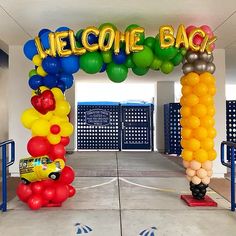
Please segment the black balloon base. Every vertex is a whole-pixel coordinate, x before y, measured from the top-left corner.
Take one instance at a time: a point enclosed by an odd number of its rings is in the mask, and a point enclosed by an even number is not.
[[[206,188],[207,190],[208,185],[201,183],[197,185],[191,182],[190,183],[190,189],[192,193],[193,198],[198,199],[196,200],[201,200],[205,198],[206,192]]]

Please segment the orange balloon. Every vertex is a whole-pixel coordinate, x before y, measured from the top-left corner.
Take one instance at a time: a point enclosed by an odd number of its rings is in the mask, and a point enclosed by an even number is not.
[[[183,160],[188,161],[194,160],[193,159],[193,152],[189,150],[184,149],[183,151],[182,149],[181,155],[183,159]]]
[[[198,74],[194,72],[192,72],[188,73],[185,77],[186,77],[186,85],[193,86],[194,86],[198,83],[199,83],[200,78]]]
[[[182,76],[180,80],[181,85],[184,85],[182,86],[186,85],[186,76]]]
[[[192,87],[187,85],[184,85],[181,90],[181,91],[184,96],[188,95],[192,93]]]
[[[198,117],[202,117],[206,115],[207,113],[207,107],[205,105],[201,104],[197,104],[196,106],[192,107],[192,114]]]
[[[181,127],[187,127],[188,126],[188,122],[187,118],[182,118],[181,117],[180,122]]]
[[[216,111],[214,106],[212,105],[213,106],[208,106],[207,109],[207,114],[210,116],[214,116]]]
[[[214,142],[212,138],[206,138],[202,140],[201,141],[201,148],[208,151],[209,150],[213,149],[214,147]]]
[[[182,106],[180,110],[180,113],[182,117],[189,117],[191,114],[191,108],[187,106]]]
[[[216,151],[213,149],[209,151],[208,152],[208,160],[212,161],[216,159],[217,155]]]
[[[180,102],[181,106],[185,106],[186,105],[185,101],[186,103],[186,98],[182,96],[180,99]]]
[[[214,103],[213,98],[211,95],[207,94],[202,96],[199,98],[199,103],[203,104],[207,106],[213,105],[213,101]]]
[[[215,80],[214,76],[210,73],[209,72],[205,72],[201,74],[200,77],[200,82],[202,83],[209,84],[207,85],[213,84],[213,85],[215,84]]]
[[[215,138],[217,133],[215,128],[211,127],[209,127],[208,130],[208,137],[211,138]]]
[[[208,88],[206,84],[202,83],[199,83],[195,85],[193,89],[194,94],[196,94],[198,96],[202,96],[206,94],[207,94],[208,90]]]
[[[201,118],[200,117],[200,122],[202,127],[207,127],[205,128],[213,127],[215,123],[215,121],[213,117],[206,115],[208,116],[205,116]]]
[[[189,149],[191,151],[197,151],[200,147],[200,141],[194,138],[192,138],[188,140],[187,143],[187,149]]]
[[[216,93],[216,89],[215,85],[209,85],[208,88],[208,93],[212,96],[214,96]]]
[[[197,140],[202,140],[207,138],[208,132],[207,134],[207,129],[203,127],[199,127],[193,130],[193,134],[194,138],[199,139]]]
[[[187,122],[188,120],[187,125],[187,126],[193,129],[194,129],[200,126],[200,119],[198,117],[194,116],[190,116],[190,118],[189,116]]]
[[[199,103],[199,99],[198,96],[197,96],[194,94],[189,94],[188,96],[187,94],[185,101],[185,105],[190,106],[194,106],[198,104]]]
[[[192,129],[187,128],[183,128],[182,130],[181,128],[181,134],[182,138],[187,139],[191,138],[192,136]]]
[[[208,153],[207,151],[203,149],[200,149],[196,151],[193,153],[193,158],[197,161],[201,163],[202,163],[208,160]]]
[[[183,140],[182,138],[180,143],[182,148],[185,148],[183,149],[187,148],[188,144],[188,141],[184,139]]]

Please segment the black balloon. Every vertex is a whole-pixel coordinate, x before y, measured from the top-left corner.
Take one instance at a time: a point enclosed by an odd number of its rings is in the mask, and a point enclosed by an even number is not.
[[[194,198],[199,200],[204,199],[206,192],[206,190],[207,188],[209,186],[203,183],[201,183],[197,185],[196,185],[192,182],[190,182],[190,189],[192,193],[192,195]]]

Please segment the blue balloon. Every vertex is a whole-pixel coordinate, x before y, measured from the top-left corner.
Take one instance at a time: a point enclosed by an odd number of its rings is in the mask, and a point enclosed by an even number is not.
[[[42,77],[38,75],[35,75],[31,77],[30,78],[28,82],[28,83],[31,89],[35,90],[39,88],[39,87],[43,85],[43,79]]]
[[[38,34],[39,37],[41,37],[44,33],[51,32],[49,29],[41,29]]]
[[[105,63],[104,62],[100,71],[100,73],[104,72],[105,70],[106,72],[107,64]]]
[[[98,37],[93,34],[88,34],[87,39],[87,40],[89,44],[93,44],[98,42]]]
[[[26,42],[23,49],[25,56],[30,60],[32,60],[35,55],[38,54],[38,53],[34,40],[30,40]]]
[[[66,89],[65,86],[65,84],[61,81],[59,81],[57,85],[58,88],[64,93]]]
[[[119,64],[124,64],[126,62],[126,58],[127,58],[126,54],[124,50],[120,50],[120,51],[117,55],[113,53],[112,58],[114,63]]]
[[[72,87],[74,79],[72,75],[71,74],[67,74],[63,73],[60,75],[59,81],[64,83],[65,87],[65,89],[68,89]]]
[[[51,88],[56,87],[57,87],[58,81],[58,80],[57,76],[51,75],[49,74],[45,76],[43,80],[44,86],[45,86],[51,89]]]
[[[52,32],[49,31],[47,32],[45,32],[45,33],[41,35],[40,40],[42,45],[45,50],[50,48],[49,38],[49,34]]]
[[[43,58],[42,66],[45,71],[50,74],[57,74],[60,70],[60,61],[56,58],[48,56],[48,58],[47,56],[44,60]]]
[[[60,60],[62,71],[66,73],[67,74],[71,74],[75,73],[80,69],[79,62],[79,57],[75,55],[70,55],[72,56],[64,57],[60,58]]]
[[[58,28],[57,28],[55,32],[59,32],[71,30],[67,27],[63,26]]]

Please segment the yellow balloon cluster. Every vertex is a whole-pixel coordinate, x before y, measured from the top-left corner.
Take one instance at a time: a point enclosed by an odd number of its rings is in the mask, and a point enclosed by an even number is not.
[[[215,122],[214,117],[215,111],[214,100],[213,98],[216,92],[215,79],[213,75],[207,72],[201,74],[201,75],[191,72],[181,78],[182,90],[182,95],[180,102],[182,106],[180,110],[181,116],[180,122],[182,127],[181,132],[182,139],[180,144],[183,148],[181,155],[184,161],[184,165],[187,169],[186,172],[187,178],[195,184],[199,184],[201,182],[208,184],[210,180],[210,176],[212,175],[212,164],[210,164],[216,157],[216,152],[214,149],[214,138],[216,135],[216,131],[214,127]]]
[[[61,137],[65,137],[70,136],[73,132],[73,125],[69,121],[68,115],[71,109],[70,104],[66,100],[64,95],[59,88],[52,88],[51,91],[53,93],[56,103],[55,110],[47,112],[48,113],[44,115],[40,113],[34,108],[30,108],[24,111],[21,117],[21,121],[24,127],[31,130],[33,136],[41,136],[46,137],[50,143],[54,145],[60,143]],[[42,92],[49,89],[43,86],[39,88]],[[54,130],[56,125],[56,131],[53,130],[54,127]],[[33,96],[35,95],[33,91]]]

